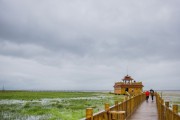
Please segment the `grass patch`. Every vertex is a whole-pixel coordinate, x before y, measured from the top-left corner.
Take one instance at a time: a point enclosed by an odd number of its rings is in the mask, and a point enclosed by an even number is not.
[[[48,114],[49,113],[49,109],[46,109],[41,106],[34,106],[28,109],[24,110],[23,109],[21,113],[27,115],[39,115]]]

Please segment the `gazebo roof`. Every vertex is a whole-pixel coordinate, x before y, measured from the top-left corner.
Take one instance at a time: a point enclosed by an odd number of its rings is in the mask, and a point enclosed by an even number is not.
[[[132,76],[127,75],[121,80],[125,80],[130,81],[134,79],[130,77]]]

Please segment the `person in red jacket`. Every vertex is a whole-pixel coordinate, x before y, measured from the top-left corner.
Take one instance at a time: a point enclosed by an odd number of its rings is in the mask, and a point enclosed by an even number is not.
[[[146,101],[148,101],[150,93],[151,92],[147,91],[145,93],[146,97]]]

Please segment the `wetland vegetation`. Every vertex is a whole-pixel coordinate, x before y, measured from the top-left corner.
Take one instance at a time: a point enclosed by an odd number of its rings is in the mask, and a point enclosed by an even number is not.
[[[85,109],[89,107],[90,107],[94,108],[94,112],[97,112],[104,109],[104,103],[108,103],[113,106],[115,100],[118,100],[120,103],[124,98],[124,96],[119,95],[115,95],[103,92],[43,92],[21,91],[1,91],[0,94],[0,119],[7,120],[11,119],[34,120],[77,120],[82,118],[85,117]]]

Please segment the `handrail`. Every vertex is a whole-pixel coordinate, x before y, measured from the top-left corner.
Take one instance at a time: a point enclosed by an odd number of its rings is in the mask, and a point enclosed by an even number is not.
[[[180,115],[178,113],[178,105],[173,105],[172,108],[170,108],[169,103],[169,101],[165,101],[164,103],[164,99],[162,99],[158,93],[155,94],[156,98],[156,102],[158,111],[158,120],[180,120]]]
[[[140,94],[135,96],[126,97],[128,96],[126,96],[123,102],[119,103],[117,102],[119,101],[115,101],[115,105],[114,105],[110,107],[108,103],[105,104],[105,110],[102,111],[97,113],[93,114],[93,109],[91,108],[87,108],[86,111],[86,118],[81,119],[84,120],[111,120],[111,119],[115,120],[117,119],[124,120],[131,116],[133,113],[137,108],[145,99],[145,94],[143,93]]]

